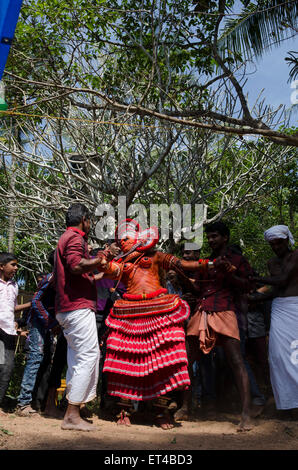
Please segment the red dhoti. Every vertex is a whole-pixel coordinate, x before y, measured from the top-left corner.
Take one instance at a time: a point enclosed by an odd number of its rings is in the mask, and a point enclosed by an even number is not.
[[[178,388],[188,388],[190,381],[187,368],[188,363],[185,345],[184,321],[189,317],[189,307],[187,303],[180,299],[178,295],[165,295],[160,297],[149,300],[132,301],[128,300],[117,300],[106,321],[109,331],[107,342],[107,352],[103,371],[107,373],[108,389],[108,394],[134,400],[151,400]]]
[[[240,340],[238,324],[236,315],[233,311],[207,312],[199,309],[194,313],[189,322],[187,328],[187,336],[197,336],[200,343],[200,348],[204,354],[208,354],[213,348],[218,340],[218,335],[222,335],[234,338]]]

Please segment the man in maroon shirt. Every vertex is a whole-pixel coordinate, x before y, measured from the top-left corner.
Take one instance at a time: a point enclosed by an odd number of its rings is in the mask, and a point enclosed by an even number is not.
[[[82,204],[76,203],[69,207],[66,216],[66,223],[67,229],[59,239],[55,255],[55,262],[54,271],[56,287],[56,317],[63,330],[68,345],[67,358],[68,367],[66,376],[68,405],[61,428],[87,431],[91,431],[96,428],[80,417],[80,406],[85,403],[95,398],[98,378],[100,353],[95,319],[96,303],[96,288],[92,272],[100,266],[104,266],[107,262],[106,257],[103,253],[99,253],[97,257],[90,259],[88,250],[87,237],[90,230],[90,217],[88,209]]]
[[[222,221],[206,226],[207,241],[212,251],[209,259],[214,261],[214,268],[206,270],[204,274],[197,273],[195,282],[198,292],[198,300],[197,307],[187,326],[187,339],[189,350],[189,369],[191,374],[193,362],[199,359],[199,348],[207,355],[217,343],[221,345],[233,370],[238,388],[240,392],[242,407],[241,421],[238,430],[247,430],[251,428],[250,417],[250,395],[249,378],[243,360],[240,347],[240,339],[235,308],[235,297],[241,293],[249,292],[252,286],[250,278],[253,274],[252,269],[245,258],[228,247],[229,237],[229,229]],[[183,407],[176,413],[175,418],[180,419],[188,415],[190,399],[190,392],[186,392]]]

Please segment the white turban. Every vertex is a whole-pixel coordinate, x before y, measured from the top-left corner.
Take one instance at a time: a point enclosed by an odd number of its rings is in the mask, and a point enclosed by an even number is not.
[[[293,246],[295,242],[293,236],[288,227],[289,226],[283,225],[277,225],[270,228],[264,232],[264,236],[265,240],[269,242],[270,241],[279,238],[284,239],[289,238],[289,241]]]

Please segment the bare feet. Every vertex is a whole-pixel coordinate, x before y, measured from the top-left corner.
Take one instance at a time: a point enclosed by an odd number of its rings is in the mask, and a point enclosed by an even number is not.
[[[237,427],[237,432],[243,432],[251,430],[253,428],[253,424],[252,423],[249,415],[242,414],[240,423],[239,424]]]
[[[188,421],[190,416],[189,412],[187,407],[181,407],[174,415],[174,419],[177,421]]]
[[[73,420],[68,418],[64,419],[63,421],[60,429],[67,430],[85,431],[87,432],[96,430],[96,427],[85,420],[81,419],[81,418]]]
[[[38,415],[37,411],[32,408],[31,405],[28,405],[20,406],[18,404],[15,414],[22,417],[27,417],[31,416]]]
[[[172,429],[174,426],[175,425],[170,422],[170,418],[168,416],[164,415],[160,416],[157,416],[156,418],[156,422],[157,426],[161,427],[161,429],[166,430]]]
[[[91,424],[86,420],[81,418],[80,413],[80,405],[75,405],[68,403],[68,405],[61,427],[61,429],[66,430],[89,431],[95,431],[96,427]]]
[[[7,416],[7,413],[6,413],[2,410],[0,408],[0,416]]]
[[[124,425],[129,427],[131,426],[131,422],[129,418],[129,417],[125,411],[122,411],[120,414],[120,416],[117,422],[117,425]]]

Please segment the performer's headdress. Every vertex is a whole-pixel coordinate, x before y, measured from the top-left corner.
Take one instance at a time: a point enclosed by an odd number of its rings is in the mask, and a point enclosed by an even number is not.
[[[133,219],[129,218],[120,222],[116,229],[115,234],[115,239],[119,246],[121,244],[121,240],[125,239],[127,236],[134,239],[134,244],[136,247],[136,251],[143,252],[148,250],[157,244],[159,240],[159,233],[157,227],[154,226],[142,231],[140,225]]]

